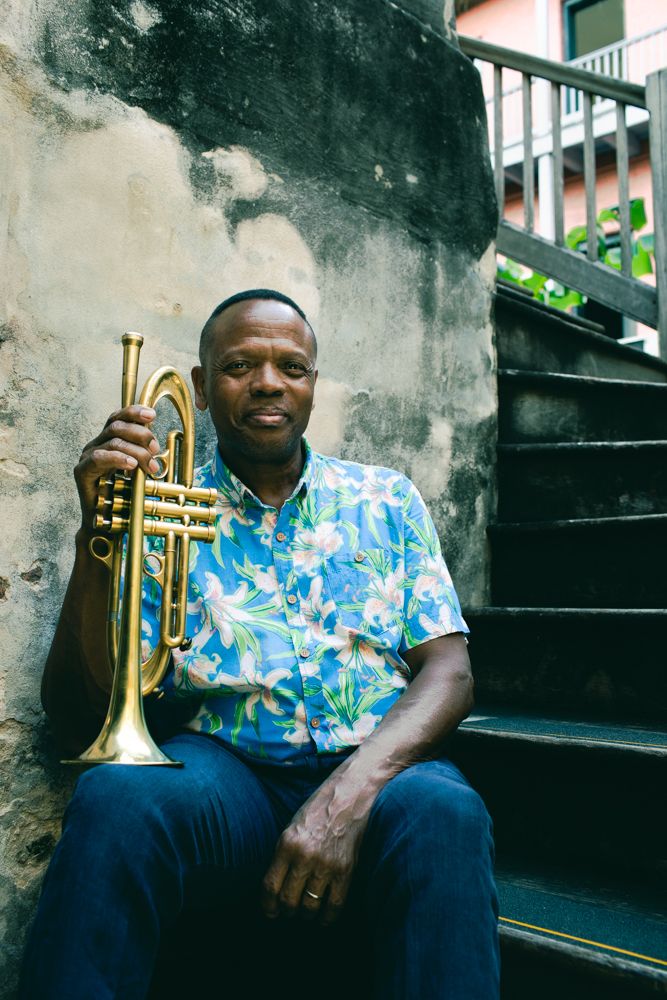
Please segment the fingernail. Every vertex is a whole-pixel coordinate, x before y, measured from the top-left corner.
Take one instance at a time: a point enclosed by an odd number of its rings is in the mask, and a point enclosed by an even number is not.
[[[130,468],[134,468],[138,465],[137,460],[133,457],[130,456],[126,457],[126,465]]]
[[[153,473],[157,473],[159,471],[160,467],[159,463],[153,459],[149,462],[149,468]]]
[[[160,450],[159,444],[154,437],[149,444],[149,449],[152,454],[157,454]]]
[[[151,408],[142,408],[140,412],[141,417],[147,419],[151,420],[155,418],[156,414],[155,410]]]

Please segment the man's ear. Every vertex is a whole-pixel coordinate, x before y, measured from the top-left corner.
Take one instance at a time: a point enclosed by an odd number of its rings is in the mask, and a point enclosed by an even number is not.
[[[195,404],[198,409],[202,411],[206,410],[208,406],[205,388],[205,373],[203,367],[199,366],[192,367],[191,375],[195,391]]]

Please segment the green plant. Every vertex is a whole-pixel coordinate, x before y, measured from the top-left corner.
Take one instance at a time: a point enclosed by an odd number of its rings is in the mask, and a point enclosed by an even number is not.
[[[584,304],[587,300],[581,293],[526,267],[509,258],[497,264],[497,274],[499,278],[510,281],[531,292],[534,298],[565,311]],[[654,240],[653,234],[638,236],[634,235],[646,225],[647,221],[643,197],[630,201],[630,221],[632,236],[632,274],[635,279],[653,272]],[[621,270],[621,247],[608,245],[608,237],[602,223],[609,222],[621,223],[618,205],[599,211],[596,222],[596,234],[599,260],[610,267]],[[570,249],[584,252],[588,237],[586,226],[579,225],[572,228],[567,234],[564,244]]]

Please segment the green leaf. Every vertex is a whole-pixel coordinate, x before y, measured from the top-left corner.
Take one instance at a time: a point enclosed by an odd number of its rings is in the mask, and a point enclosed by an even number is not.
[[[579,245],[586,242],[587,238],[587,231],[586,226],[579,225],[572,228],[567,234],[565,240],[566,246],[572,249],[577,249]]]
[[[652,273],[653,269],[650,255],[638,240],[634,249],[632,261],[632,274],[634,278],[639,278],[644,275]]]
[[[601,210],[597,217],[597,223],[600,224],[604,222],[618,222],[619,218],[619,210],[618,206],[614,206],[614,207]]]
[[[630,217],[631,227],[634,231],[638,231],[646,225],[647,221],[644,200],[643,198],[631,199],[630,206]]]
[[[609,266],[619,270],[621,269],[621,252],[620,247],[611,247],[605,254],[602,261]]]
[[[644,234],[637,239],[637,243],[645,249],[650,254],[655,255],[655,238],[653,233],[649,234]]]
[[[534,293],[540,290],[548,280],[546,275],[543,275],[535,271],[531,276],[523,280],[522,284],[533,291]]]
[[[586,299],[582,294],[575,290],[571,289],[566,289],[564,295],[551,303],[553,305],[560,309],[564,310],[581,305],[585,304]]]
[[[498,275],[504,279],[516,282],[520,281],[522,273],[522,267],[514,260],[507,258],[504,265],[498,263]]]

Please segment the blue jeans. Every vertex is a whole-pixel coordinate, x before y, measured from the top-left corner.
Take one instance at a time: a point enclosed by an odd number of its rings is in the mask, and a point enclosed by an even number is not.
[[[237,919],[249,902],[258,910],[259,888],[279,835],[297,809],[341,761],[313,756],[297,767],[256,764],[229,750],[214,738],[184,732],[163,743],[169,755],[186,763],[184,769],[108,766],[93,768],[81,775],[64,818],[63,833],[48,870],[25,954],[20,996],[24,1000],[136,1000],[147,997],[160,943],[184,912],[202,950],[182,960],[190,964],[192,992],[200,993],[206,982],[217,982],[219,995],[228,995],[222,970],[236,957],[225,953],[225,936],[211,924]],[[494,1000],[498,995],[497,905],[492,873],[493,845],[489,818],[483,803],[453,764],[445,758],[413,765],[388,782],[374,804],[355,871],[350,907],[355,909],[355,963],[362,957],[372,971],[373,995],[384,1000]],[[321,976],[345,975],[345,996],[355,996],[354,977],[344,954],[318,955]],[[282,955],[282,974],[294,992],[293,962],[300,960],[302,920],[291,921],[293,954]],[[256,963],[261,964],[261,945],[255,945]]]

